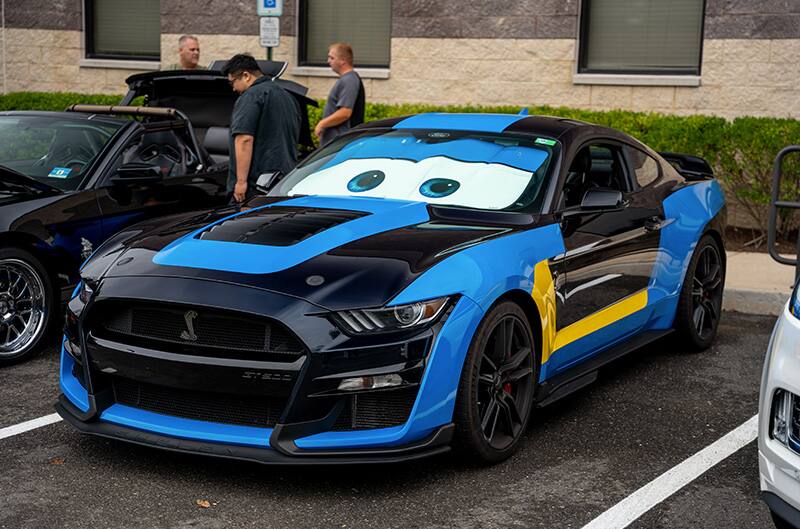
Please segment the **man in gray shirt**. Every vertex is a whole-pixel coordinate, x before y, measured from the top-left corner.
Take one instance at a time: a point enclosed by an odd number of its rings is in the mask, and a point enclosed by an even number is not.
[[[228,61],[222,71],[226,75],[233,89],[239,96],[234,106],[231,120],[229,150],[231,154],[229,167],[228,192],[236,202],[241,203],[255,192],[256,182],[260,174],[279,171],[286,174],[293,169],[297,161],[297,144],[299,139],[301,120],[299,105],[291,95],[262,73],[253,57],[246,54],[237,54]]]
[[[346,43],[334,43],[329,48],[327,61],[332,70],[340,76],[331,90],[325,105],[322,118],[315,128],[315,133],[320,139],[320,145],[324,145],[364,121],[364,109],[365,105],[364,88],[360,78],[353,68],[353,54],[351,46]]]

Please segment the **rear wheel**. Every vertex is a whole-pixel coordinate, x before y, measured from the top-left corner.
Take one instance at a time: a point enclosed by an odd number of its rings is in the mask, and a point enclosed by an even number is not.
[[[55,296],[50,278],[41,262],[30,253],[19,248],[0,249],[0,365],[9,364],[28,358],[37,353],[43,339],[49,332],[55,319]]]
[[[454,447],[464,455],[484,463],[492,464],[505,460],[515,452],[527,425],[533,401],[538,363],[531,330],[527,319],[521,308],[513,302],[503,302],[492,309],[480,325],[470,346],[462,373],[457,396],[455,414],[456,429]]]
[[[675,322],[675,330],[682,345],[687,345],[692,349],[697,351],[707,349],[715,338],[721,314],[725,271],[725,264],[723,251],[715,239],[709,235],[705,235],[700,240],[695,250],[687,270],[680,296]]]

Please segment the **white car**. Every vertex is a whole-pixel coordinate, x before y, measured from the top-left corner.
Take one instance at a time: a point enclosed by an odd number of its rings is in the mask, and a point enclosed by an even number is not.
[[[763,370],[759,403],[759,433],[758,437],[760,484],[763,499],[769,507],[777,529],[791,528],[800,529],[800,303],[797,284],[791,297],[775,326],[768,348]]]

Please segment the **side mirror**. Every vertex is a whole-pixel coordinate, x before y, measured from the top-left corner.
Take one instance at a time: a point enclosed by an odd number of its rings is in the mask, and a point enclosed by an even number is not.
[[[588,211],[612,209],[616,209],[623,206],[623,196],[621,191],[601,188],[594,188],[586,191],[583,197],[580,208],[581,211]]]
[[[261,174],[258,178],[256,184],[256,189],[261,192],[266,194],[277,184],[284,175],[281,171],[276,171],[274,172]]]
[[[156,183],[162,181],[163,177],[160,166],[139,162],[130,162],[120,166],[117,170],[115,175],[111,178],[111,182],[118,184],[141,184]]]

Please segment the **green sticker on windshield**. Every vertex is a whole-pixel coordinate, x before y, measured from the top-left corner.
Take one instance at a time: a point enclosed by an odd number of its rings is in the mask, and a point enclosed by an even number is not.
[[[536,138],[535,143],[550,146],[554,146],[556,143],[556,141],[551,139],[541,138]]]

